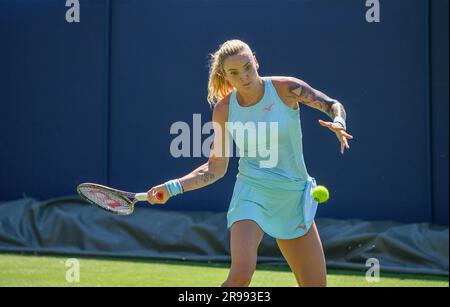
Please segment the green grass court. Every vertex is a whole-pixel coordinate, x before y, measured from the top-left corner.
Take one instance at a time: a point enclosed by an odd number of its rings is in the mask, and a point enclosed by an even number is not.
[[[80,264],[80,283],[68,283],[65,278],[68,268],[65,261],[71,257],[39,256],[12,254],[0,254],[0,287],[11,286],[54,286],[58,287],[75,286],[125,286],[190,287],[213,287],[218,286],[226,279],[229,263],[204,263],[158,260],[95,258],[77,257]],[[358,271],[328,270],[328,284],[332,287],[440,287],[449,287],[448,277],[440,276],[435,276],[380,273],[380,283],[368,283],[365,279],[365,273]],[[295,287],[296,283],[293,275],[287,266],[269,266],[259,265],[253,279],[251,286],[256,287]]]

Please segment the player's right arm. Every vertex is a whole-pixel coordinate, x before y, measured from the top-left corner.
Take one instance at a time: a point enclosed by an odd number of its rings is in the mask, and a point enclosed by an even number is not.
[[[212,184],[222,178],[226,174],[228,166],[229,159],[226,153],[226,145],[228,134],[226,130],[226,123],[228,119],[228,115],[229,95],[214,106],[212,119],[214,130],[214,140],[208,161],[183,177],[179,178],[184,193],[185,192],[195,190],[206,186]],[[170,198],[166,186],[162,184],[152,188],[148,191],[149,201],[152,205],[158,203],[163,204]],[[162,192],[164,196],[162,200],[155,199],[152,195],[156,195],[157,192]]]
[[[212,120],[214,128],[214,140],[208,161],[184,177],[180,178],[180,182],[184,192],[198,189],[211,184],[222,178],[226,174],[228,166],[229,159],[226,152],[227,133],[225,125],[228,119],[229,95],[221,101],[218,102],[214,108],[213,113]]]

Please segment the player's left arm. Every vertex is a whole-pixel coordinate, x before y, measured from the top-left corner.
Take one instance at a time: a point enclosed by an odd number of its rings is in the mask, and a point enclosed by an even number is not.
[[[343,154],[345,149],[349,149],[348,139],[353,139],[353,136],[348,133],[347,134],[346,119],[347,118],[345,109],[342,103],[335,99],[329,97],[321,91],[315,89],[305,82],[295,78],[291,78],[289,86],[289,93],[301,103],[308,106],[319,110],[328,115],[333,120],[332,122],[319,120],[320,125],[328,128],[335,133],[341,144],[341,153]]]

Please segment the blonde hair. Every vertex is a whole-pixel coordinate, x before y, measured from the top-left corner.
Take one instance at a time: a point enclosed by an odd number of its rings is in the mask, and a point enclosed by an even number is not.
[[[252,53],[250,48],[247,44],[240,40],[229,40],[219,46],[219,48],[214,54],[210,54],[209,71],[208,91],[208,95],[207,99],[212,109],[216,103],[233,91],[233,87],[225,78],[225,72],[223,68],[223,63],[225,59],[229,56],[236,55],[246,51],[250,52],[251,55]]]

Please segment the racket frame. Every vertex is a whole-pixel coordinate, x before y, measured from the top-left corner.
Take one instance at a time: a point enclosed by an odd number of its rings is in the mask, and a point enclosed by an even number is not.
[[[92,183],[83,183],[77,186],[77,191],[82,199],[106,211],[113,213],[117,215],[123,215],[121,216],[129,215],[133,213],[135,204],[139,201],[147,201],[147,193],[135,193],[119,190],[106,186],[98,184]],[[117,211],[110,207],[102,206],[93,201],[86,196],[81,191],[82,188],[89,188],[102,191],[113,194],[114,196],[122,199],[128,204],[129,208],[127,211]]]

